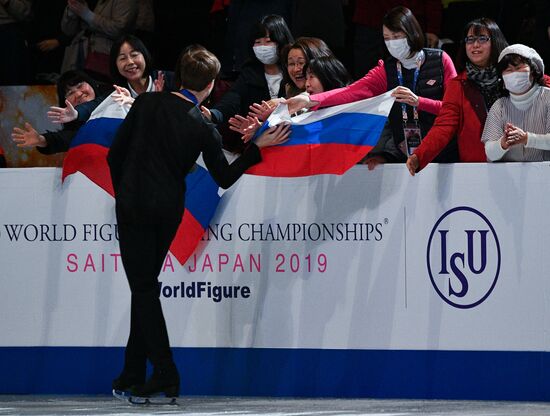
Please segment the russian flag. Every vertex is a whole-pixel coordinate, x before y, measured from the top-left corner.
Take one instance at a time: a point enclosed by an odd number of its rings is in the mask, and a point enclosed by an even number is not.
[[[185,210],[182,221],[178,229],[175,237],[171,245],[170,250],[182,265],[192,254],[201,240],[215,213],[221,198],[219,194],[219,187],[208,172],[208,170],[196,163],[194,168],[186,177],[186,185]]]
[[[129,111],[128,106],[120,106],[110,95],[94,110],[89,119],[78,131],[77,135],[73,138],[63,163],[62,180],[75,172],[79,171],[112,196],[114,196],[114,192],[107,162],[107,154],[117,131]]]
[[[73,139],[64,161],[62,176],[63,181],[67,176],[79,171],[112,196],[114,192],[107,160],[107,154],[118,129],[129,111],[128,106],[120,106],[110,95],[95,109],[87,123],[80,128],[77,134]],[[187,175],[186,179],[185,211],[176,235],[171,245],[170,250],[174,256],[183,265],[193,252],[200,241],[212,218],[220,201],[219,188],[207,170],[196,164],[194,169]]]
[[[250,168],[247,173],[261,176],[294,177],[322,174],[342,174],[360,161],[377,143],[395,99],[390,91],[376,97],[305,113],[291,118],[285,104],[281,104],[268,119],[257,134],[261,134],[265,129],[286,122],[291,124],[291,133],[288,141],[281,145],[262,149],[262,162]]]

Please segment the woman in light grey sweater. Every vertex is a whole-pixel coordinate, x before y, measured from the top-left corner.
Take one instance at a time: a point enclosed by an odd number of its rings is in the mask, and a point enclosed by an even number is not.
[[[521,44],[514,44],[504,49],[500,55],[497,68],[503,80],[505,89],[508,94],[496,101],[490,110],[486,121],[482,138],[489,161],[539,161],[550,160],[550,89],[544,86],[544,64],[539,54],[533,49]]]

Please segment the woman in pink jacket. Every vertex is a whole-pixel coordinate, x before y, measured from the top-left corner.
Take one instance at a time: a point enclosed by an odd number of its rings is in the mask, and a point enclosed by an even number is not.
[[[405,162],[407,155],[412,153],[420,138],[428,133],[441,107],[441,101],[448,82],[457,75],[450,56],[441,50],[424,48],[425,40],[424,35],[418,22],[410,10],[402,6],[398,6],[389,11],[383,19],[383,32],[385,43],[390,55],[384,60],[380,60],[377,66],[361,79],[346,87],[310,96],[303,94],[288,100],[289,111],[293,112],[305,107],[312,108],[325,107],[352,102],[382,94],[395,88],[392,95],[397,99],[389,115],[389,123],[394,151],[383,149],[377,154],[370,153],[369,167],[372,168],[382,162]],[[446,153],[440,156],[441,162],[452,162],[457,160],[456,150],[450,145]]]

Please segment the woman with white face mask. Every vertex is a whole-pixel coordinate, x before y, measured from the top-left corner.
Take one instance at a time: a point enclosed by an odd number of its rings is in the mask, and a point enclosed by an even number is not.
[[[293,42],[293,37],[283,17],[276,15],[270,15],[263,18],[256,26],[251,41],[251,57],[243,66],[237,79],[229,91],[223,95],[219,102],[210,109],[212,121],[217,124],[225,124],[232,117],[236,115],[246,115],[252,104],[284,96],[284,90],[281,86],[283,75],[279,57],[280,50],[286,45]],[[243,145],[239,137],[224,133],[224,144],[228,150],[237,151],[242,150]]]
[[[420,144],[419,139],[426,135],[441,107],[441,101],[448,81],[456,76],[456,71],[450,57],[443,51],[434,49],[424,48],[425,38],[419,23],[409,9],[400,5],[390,10],[383,19],[383,30],[384,40],[390,56],[381,61],[361,79],[346,87],[310,96],[300,95],[288,100],[290,112],[296,111],[304,107],[325,107],[352,102],[382,94],[395,88],[392,95],[397,99],[388,118],[388,125],[392,139],[376,153],[371,152],[365,162],[372,168],[381,163],[390,162],[405,162],[408,156]],[[457,161],[456,144],[452,145],[438,157],[440,162],[452,162]]]
[[[550,89],[545,87],[544,72],[544,64],[539,54],[533,49],[521,44],[515,44],[509,46],[502,51],[499,57],[497,68],[498,73],[502,77],[505,96],[495,102],[488,114],[482,137],[488,160],[493,161],[541,161],[550,160]]]

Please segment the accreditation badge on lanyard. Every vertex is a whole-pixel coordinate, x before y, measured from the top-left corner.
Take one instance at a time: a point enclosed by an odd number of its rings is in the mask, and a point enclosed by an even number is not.
[[[407,106],[405,103],[401,103],[403,123],[404,141],[400,145],[401,150],[408,156],[412,155],[417,147],[419,147],[422,139],[422,135],[419,123],[419,117],[417,107],[413,105],[413,115],[414,119],[412,123],[408,120]],[[412,92],[415,93],[418,78],[421,64],[421,60],[417,60],[417,65],[415,70],[413,79]],[[403,79],[401,62],[397,61],[397,75],[400,86],[403,86]]]

